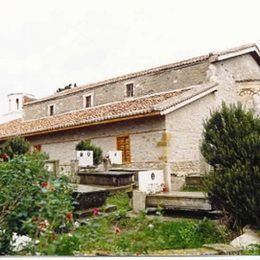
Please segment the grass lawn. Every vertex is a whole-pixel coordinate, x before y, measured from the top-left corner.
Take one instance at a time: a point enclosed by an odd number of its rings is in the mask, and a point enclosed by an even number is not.
[[[199,187],[193,186],[183,186],[181,190],[181,191],[194,192],[204,192],[203,187],[197,186]]]
[[[108,198],[107,203],[117,205],[119,210],[113,213],[100,215],[89,219],[86,225],[82,226],[76,230],[75,235],[79,237],[81,241],[84,241],[81,247],[81,253],[92,253],[103,252],[111,254],[124,253],[144,254],[153,251],[169,249],[175,249],[198,248],[207,243],[220,243],[225,242],[227,234],[212,221],[207,219],[199,220],[176,219],[164,221],[160,214],[153,218],[148,218],[143,212],[135,217],[131,217],[127,214],[129,202],[127,194],[119,193]]]

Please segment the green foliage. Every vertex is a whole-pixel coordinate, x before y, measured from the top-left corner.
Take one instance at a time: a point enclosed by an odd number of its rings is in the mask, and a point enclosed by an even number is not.
[[[56,233],[70,228],[72,220],[72,214],[70,213],[73,209],[72,204],[72,189],[68,183],[68,179],[64,176],[57,179],[44,168],[44,155],[37,153],[17,156],[8,162],[0,163],[0,229],[5,230],[9,233],[15,232],[28,235],[33,238],[37,238],[46,232]]]
[[[80,250],[81,246],[81,238],[79,235],[75,235],[70,233],[66,233],[68,234],[63,234],[54,239],[50,236],[42,236],[40,239],[39,243],[36,248],[37,252],[41,254],[41,255],[50,256],[56,255],[59,256],[73,256],[76,252]]]
[[[198,248],[207,243],[220,243],[225,241],[225,236],[226,234],[219,230],[213,222],[207,219],[199,221],[187,220],[181,220],[163,221],[158,217],[151,219],[142,214],[136,217],[118,217],[122,215],[117,212],[109,216],[105,215],[99,217],[91,220],[86,225],[79,228],[76,232],[81,234],[84,242],[81,251],[90,253],[97,252],[103,252],[111,254],[121,253],[136,254],[147,254],[153,251],[173,249]]]
[[[7,154],[11,159],[16,155],[20,155],[28,153],[30,149],[30,143],[22,137],[18,136],[17,136],[8,140],[3,144],[2,149],[1,148],[3,154]]]
[[[223,103],[221,110],[211,113],[211,118],[204,123],[203,144],[202,142],[201,151],[207,162],[211,165],[213,169],[208,175],[205,180],[204,185],[210,200],[217,208],[221,209],[227,214],[230,224],[234,226],[241,226],[247,224],[260,225],[260,156],[260,119],[249,112],[243,110],[241,104],[228,106]]]
[[[99,165],[102,161],[102,150],[101,148],[94,145],[89,142],[90,141],[81,140],[76,146],[76,150],[79,151],[83,150],[81,151],[88,150],[93,151],[93,157],[94,165]]]
[[[247,248],[247,249],[242,251],[242,255],[258,255],[259,257],[260,253],[260,244],[254,244],[256,245],[252,245]]]
[[[203,192],[204,191],[203,187],[199,186],[188,186],[186,185],[182,187],[181,191],[194,192]]]
[[[126,192],[118,192],[114,194],[113,195],[108,197],[106,203],[110,205],[114,205],[117,206],[117,209],[122,210],[130,210],[129,203],[129,198]]]
[[[0,255],[10,255],[12,252],[12,247],[10,243],[10,242],[12,239],[12,235],[9,231],[5,230],[0,230]]]

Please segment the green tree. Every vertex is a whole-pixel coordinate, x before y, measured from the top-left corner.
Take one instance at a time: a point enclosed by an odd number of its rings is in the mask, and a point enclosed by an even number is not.
[[[254,115],[251,111],[244,111],[241,104],[228,106],[223,103],[220,111],[211,112],[211,118],[204,122],[203,141],[201,147],[201,151],[208,164],[212,166],[212,170],[208,174],[205,179],[204,185],[210,200],[216,207],[223,210],[229,218],[229,222],[233,227],[248,224],[259,225],[260,223],[260,126],[260,119]]]
[[[76,150],[79,151],[84,151],[88,150],[93,151],[93,160],[95,166],[99,165],[102,161],[102,150],[101,148],[94,145],[89,142],[90,141],[81,140],[76,146]]]
[[[20,136],[16,136],[6,141],[3,145],[1,150],[2,150],[1,152],[8,155],[11,159],[16,155],[26,154],[30,149],[30,143],[22,137]]]

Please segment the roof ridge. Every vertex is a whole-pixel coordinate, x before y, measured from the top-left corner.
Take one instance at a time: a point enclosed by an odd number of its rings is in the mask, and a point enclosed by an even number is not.
[[[69,95],[90,89],[117,82],[129,79],[136,77],[154,73],[174,68],[180,68],[193,65],[204,61],[208,60],[212,62],[218,61],[218,57],[222,55],[238,52],[238,51],[255,47],[260,54],[258,46],[254,43],[249,43],[251,44],[246,44],[238,46],[233,48],[229,48],[222,51],[211,52],[205,55],[201,55],[178,61],[164,65],[158,66],[148,69],[122,75],[114,77],[100,81],[80,86],[57,93],[55,93],[49,96],[41,98],[31,102],[26,103],[25,106],[29,106],[38,103],[53,99],[59,98],[64,96]]]
[[[136,77],[158,72],[169,69],[174,68],[178,68],[195,64],[204,61],[208,59],[210,55],[206,54],[207,55],[202,55],[187,59],[164,65],[157,66],[149,69],[139,71],[126,74],[107,79],[93,83],[91,83],[74,88],[62,91],[63,92],[56,93],[46,97],[41,98],[26,104],[26,106],[31,105],[35,103],[42,102],[48,100],[57,98],[75,93],[83,91],[87,89],[90,89],[104,85],[113,83],[129,79]]]
[[[248,43],[250,44],[245,44],[237,46],[232,48],[228,48],[224,50],[213,52],[213,55],[219,55],[231,53],[236,52],[240,50],[241,50],[254,47],[258,49],[258,48],[257,44],[253,43]]]

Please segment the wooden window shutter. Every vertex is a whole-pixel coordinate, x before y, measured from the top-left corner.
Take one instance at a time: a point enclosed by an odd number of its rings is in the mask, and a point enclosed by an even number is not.
[[[119,136],[121,137],[117,137],[117,150],[121,150],[122,152],[122,160],[124,164],[131,163],[131,158],[130,141],[130,137],[128,136]]]

